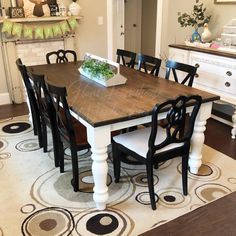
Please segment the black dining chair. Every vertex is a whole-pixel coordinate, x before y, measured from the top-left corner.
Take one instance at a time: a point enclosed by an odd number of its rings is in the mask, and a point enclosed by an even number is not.
[[[78,157],[78,151],[90,148],[90,146],[87,140],[87,132],[86,127],[76,120],[72,118],[66,97],[67,96],[67,92],[65,87],[58,87],[54,85],[47,83],[47,87],[51,98],[52,104],[55,110],[57,127],[61,141],[67,145],[68,145],[71,151],[72,165],[72,172],[73,176],[72,183],[74,191],[77,192],[79,189],[79,180]],[[60,171],[64,173],[64,152],[61,151],[59,159],[60,163]]]
[[[16,61],[16,63],[18,70],[19,70],[25,86],[27,95],[28,97],[29,104],[32,117],[33,128],[34,130],[34,134],[39,136],[38,137],[39,147],[43,147],[43,142],[41,124],[39,112],[39,108],[37,102],[36,96],[35,95],[34,90],[31,83],[27,73],[27,69],[25,65],[22,62],[20,58],[19,57]]]
[[[61,49],[57,51],[53,51],[46,54],[46,58],[47,64],[51,64],[53,60],[54,63],[66,63],[70,61],[70,59],[75,62],[77,61],[77,55],[75,51],[71,50],[65,50]]]
[[[45,84],[45,76],[28,72],[29,77],[33,82],[33,88],[36,95],[37,101],[38,104],[41,123],[42,133],[43,143],[42,141],[44,152],[47,152],[48,140],[47,128],[48,126],[51,130],[53,144],[54,158],[54,163],[56,168],[60,165],[59,158],[60,152],[60,148],[62,148],[62,145],[60,141],[58,130],[55,117],[55,111],[52,104],[51,98]]]
[[[197,67],[182,63],[176,62],[177,61],[168,60],[166,63],[166,72],[165,79],[169,79],[170,78],[171,70],[173,73],[174,81],[178,83],[179,83],[192,87],[194,79],[195,76],[197,71]],[[178,78],[177,74],[177,71],[180,71],[185,73],[186,75],[184,78],[180,79],[180,75]]]
[[[117,53],[116,51],[117,57],[117,63],[118,63],[131,68],[134,68],[135,64],[136,57],[136,53],[129,51],[121,49],[117,49]]]
[[[146,55],[140,54],[139,52],[138,57],[138,66],[137,70],[142,71],[144,71],[146,73],[151,74],[155,76],[158,76],[161,65],[161,59]]]
[[[195,120],[201,105],[202,100],[199,95],[186,97],[181,96],[174,100],[170,100],[163,103],[155,105],[152,111],[152,123],[150,127],[123,134],[113,137],[112,145],[113,159],[115,182],[119,182],[120,178],[120,169],[121,159],[124,154],[129,155],[146,165],[146,171],[147,175],[149,192],[152,209],[156,210],[156,204],[153,177],[153,167],[158,165],[158,163],[177,157],[182,157],[182,182],[184,195],[187,195],[188,191],[187,184],[188,162],[190,147],[190,142],[193,132]],[[181,129],[182,131],[187,112],[187,106],[192,105],[190,117],[188,120],[187,129],[185,129],[184,135],[180,135]],[[158,126],[159,113],[166,112],[166,123],[165,127]]]

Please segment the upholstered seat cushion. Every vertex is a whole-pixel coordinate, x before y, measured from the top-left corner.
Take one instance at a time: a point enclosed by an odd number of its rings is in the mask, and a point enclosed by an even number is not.
[[[139,129],[132,132],[126,133],[116,136],[113,137],[113,139],[116,143],[120,144],[133,151],[145,158],[147,154],[148,150],[148,143],[151,131],[151,126],[147,128]],[[156,145],[162,142],[166,139],[166,130],[159,126],[158,128],[157,137],[155,143]],[[173,143],[157,151],[156,153],[159,153],[171,149],[182,146],[184,144],[182,143]]]

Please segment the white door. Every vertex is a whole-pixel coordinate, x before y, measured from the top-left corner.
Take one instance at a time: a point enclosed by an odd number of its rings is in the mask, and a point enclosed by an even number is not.
[[[117,29],[114,36],[115,36],[116,42],[116,49],[124,49],[124,44],[125,26],[125,18],[124,11],[125,13],[124,4],[124,0],[116,0],[116,6],[114,6],[115,8],[116,20],[114,20],[115,28],[113,29]]]
[[[140,0],[125,0],[125,47],[123,47],[127,50],[132,51],[137,53],[141,51],[141,28],[142,8],[142,1]]]

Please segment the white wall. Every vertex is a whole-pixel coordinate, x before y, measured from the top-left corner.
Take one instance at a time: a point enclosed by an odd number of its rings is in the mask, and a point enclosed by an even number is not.
[[[77,47],[79,58],[82,59],[86,52],[90,52],[102,57],[107,57],[107,9],[106,11],[107,5],[107,0],[80,0],[79,3],[82,9],[80,14],[85,17],[79,22],[79,26],[78,28],[76,38],[77,36]],[[103,25],[98,25],[98,17],[103,17]]]

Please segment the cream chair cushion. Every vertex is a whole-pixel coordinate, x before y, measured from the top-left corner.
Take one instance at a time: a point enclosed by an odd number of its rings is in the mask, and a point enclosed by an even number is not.
[[[130,132],[126,133],[116,136],[113,137],[113,139],[116,143],[120,144],[133,151],[145,158],[146,158],[148,150],[148,141],[150,136],[151,130],[151,126],[147,128],[140,129]],[[156,145],[161,143],[162,142],[166,139],[166,130],[159,126],[158,128],[157,135],[155,143]],[[183,146],[183,143],[173,143],[157,151],[156,153],[158,153],[172,149],[178,147]]]

